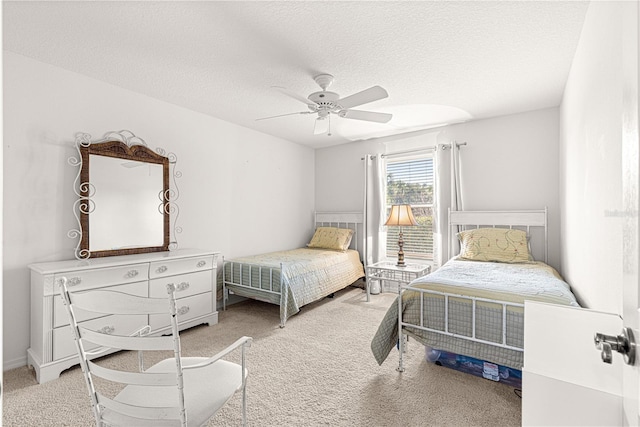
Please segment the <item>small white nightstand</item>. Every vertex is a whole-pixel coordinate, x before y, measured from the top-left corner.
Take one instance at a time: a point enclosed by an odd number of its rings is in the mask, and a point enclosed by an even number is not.
[[[431,272],[431,266],[427,264],[409,263],[402,267],[398,266],[395,261],[387,260],[366,266],[366,283],[367,303],[370,299],[370,286],[373,281],[379,281],[381,290],[384,288],[384,282],[394,282],[397,287],[408,284],[415,279]]]

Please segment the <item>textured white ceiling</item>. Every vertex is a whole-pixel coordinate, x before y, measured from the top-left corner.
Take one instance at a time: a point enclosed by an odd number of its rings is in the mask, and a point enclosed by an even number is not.
[[[558,106],[589,3],[578,1],[431,1],[371,2],[313,1],[255,2],[243,1],[77,2],[3,2],[3,41],[5,49],[159,99],[301,144],[318,147],[427,128],[436,125]],[[336,76],[330,89],[343,97],[378,84],[386,89],[390,97],[356,108],[395,114],[387,125],[332,117],[332,136],[313,135],[314,115],[294,115],[256,122],[257,118],[306,110],[306,105],[271,88],[278,85],[305,97],[319,89],[312,77],[324,72]]]

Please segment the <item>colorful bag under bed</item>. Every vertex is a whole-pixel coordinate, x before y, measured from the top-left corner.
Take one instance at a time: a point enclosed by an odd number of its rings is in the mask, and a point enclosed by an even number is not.
[[[520,389],[522,384],[522,372],[519,370],[485,361],[471,357],[434,349],[425,345],[425,357],[428,362],[443,366],[490,380],[500,382],[512,387]]]

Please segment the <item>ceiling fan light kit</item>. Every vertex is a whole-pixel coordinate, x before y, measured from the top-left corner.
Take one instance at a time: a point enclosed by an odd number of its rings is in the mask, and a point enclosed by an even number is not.
[[[392,114],[350,109],[351,108],[388,97],[387,91],[379,86],[374,86],[341,99],[339,94],[326,90],[333,84],[334,78],[331,74],[320,74],[314,77],[314,81],[319,85],[322,90],[310,94],[306,99],[281,87],[274,86],[274,88],[287,95],[306,104],[309,111],[289,113],[257,119],[262,120],[292,115],[317,113],[317,117],[314,128],[314,134],[326,134],[331,137],[330,122],[330,114],[335,114],[342,118],[382,123],[386,123],[391,120]]]

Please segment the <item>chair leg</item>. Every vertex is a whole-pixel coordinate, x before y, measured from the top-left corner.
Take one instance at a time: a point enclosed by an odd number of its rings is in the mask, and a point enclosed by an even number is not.
[[[246,382],[243,387],[242,394],[242,427],[246,427]]]

